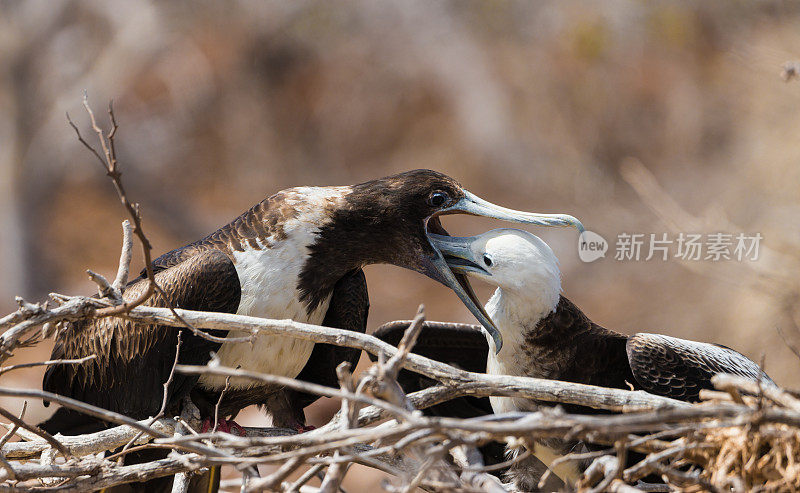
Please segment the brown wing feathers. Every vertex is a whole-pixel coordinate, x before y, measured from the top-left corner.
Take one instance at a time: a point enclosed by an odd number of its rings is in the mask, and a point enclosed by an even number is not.
[[[284,222],[296,216],[297,211],[288,199],[293,193],[289,191],[281,191],[269,197],[243,213],[231,222],[204,238],[188,245],[165,253],[153,261],[154,270],[159,271],[179,264],[204,251],[212,250],[218,250],[228,254],[234,251],[244,251],[242,242],[246,242],[249,247],[258,250],[262,249],[262,245],[269,245],[271,241],[279,241],[286,238],[283,228]],[[146,275],[143,269],[140,274],[141,279]]]
[[[426,321],[412,350],[414,353],[456,366],[464,370],[482,373],[486,371],[486,362],[489,349],[486,339],[479,325],[460,323]],[[410,321],[398,321],[387,323],[376,329],[374,336],[394,346],[398,345],[406,329],[410,326]],[[373,360],[378,359],[370,355]]]
[[[686,401],[699,401],[700,389],[714,389],[710,378],[719,373],[730,373],[761,381],[767,385],[774,385],[771,379],[755,363],[736,351],[721,345],[700,343],[654,334],[641,333],[630,337],[627,343],[627,353],[633,373],[639,386],[649,392]]]
[[[219,345],[192,334],[189,329],[177,329],[159,325],[139,324],[115,318],[106,319],[72,324],[57,337],[53,358],[75,358],[96,354],[97,358],[86,364],[77,366],[62,365],[49,367],[44,377],[43,388],[48,391],[68,396],[137,418],[143,418],[155,414],[161,407],[163,384],[168,378],[174,359],[178,332],[183,333],[179,362],[186,364],[204,364]],[[172,306],[188,309],[235,313],[239,303],[240,293],[239,280],[231,260],[222,251],[210,250],[195,255],[156,274],[156,280],[169,297]],[[169,398],[171,403],[177,402],[196,382],[197,376],[175,375]],[[145,280],[136,280],[127,288],[124,298],[132,299],[145,288]],[[166,301],[157,294],[146,303],[151,306],[168,306]]]

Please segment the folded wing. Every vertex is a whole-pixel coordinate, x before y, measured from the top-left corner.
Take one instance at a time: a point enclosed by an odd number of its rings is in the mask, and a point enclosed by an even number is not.
[[[643,390],[656,394],[686,401],[699,401],[700,389],[714,389],[710,378],[719,373],[729,373],[760,381],[767,385],[774,385],[773,381],[751,360],[736,351],[721,345],[691,341],[657,334],[639,333],[629,338],[626,346],[629,361],[634,377]]]

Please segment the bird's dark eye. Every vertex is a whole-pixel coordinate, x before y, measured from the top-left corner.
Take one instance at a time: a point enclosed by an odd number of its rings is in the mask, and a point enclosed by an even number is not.
[[[490,255],[486,254],[483,256],[483,260],[485,264],[487,267],[491,267],[493,265],[493,261]]]
[[[448,195],[445,192],[437,191],[432,193],[429,197],[427,201],[428,205],[435,207],[442,207],[449,199]]]

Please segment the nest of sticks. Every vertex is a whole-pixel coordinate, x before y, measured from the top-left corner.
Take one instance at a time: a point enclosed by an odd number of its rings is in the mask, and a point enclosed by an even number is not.
[[[800,491],[800,431],[795,427],[783,424],[765,424],[767,425],[744,426],[714,429],[700,434],[699,441],[708,445],[710,449],[698,452],[705,466],[702,476],[714,485],[736,484],[737,489],[750,491],[761,489],[772,491]]]
[[[727,426],[713,419],[701,425],[674,445],[694,446],[688,461],[700,467],[700,478],[719,490],[754,491],[800,491],[800,428],[789,420],[761,420],[759,411],[764,411],[776,417],[796,413],[798,401],[788,393],[776,392],[772,395],[782,398],[766,402],[762,399],[744,397],[747,404],[754,412],[749,422]],[[733,398],[739,399],[736,383],[749,390],[753,390],[752,383],[748,384],[740,380],[731,382],[729,377],[720,377],[716,383],[731,390]],[[686,487],[686,491],[702,491],[701,487],[696,485]]]

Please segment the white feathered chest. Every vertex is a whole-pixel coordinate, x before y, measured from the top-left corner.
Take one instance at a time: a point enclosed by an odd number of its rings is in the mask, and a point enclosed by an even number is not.
[[[282,239],[276,242],[272,236],[265,242],[258,241],[259,249],[243,242],[244,251],[233,251],[235,266],[241,285],[241,298],[237,314],[274,319],[288,319],[311,324],[321,324],[329,307],[330,294],[309,314],[305,303],[301,301],[298,281],[311,246],[316,238],[316,234],[326,221],[324,214],[310,207],[293,218],[284,222]],[[217,353],[221,365],[262,373],[293,377],[298,375],[310,357],[314,345],[311,341],[276,335],[258,335],[254,343],[240,342],[223,343]],[[225,377],[205,375],[200,378],[200,385],[210,389],[220,389],[225,387]],[[256,384],[251,381],[232,379],[230,385],[234,388],[246,388]],[[248,335],[240,332],[231,332],[228,337],[240,337]]]

